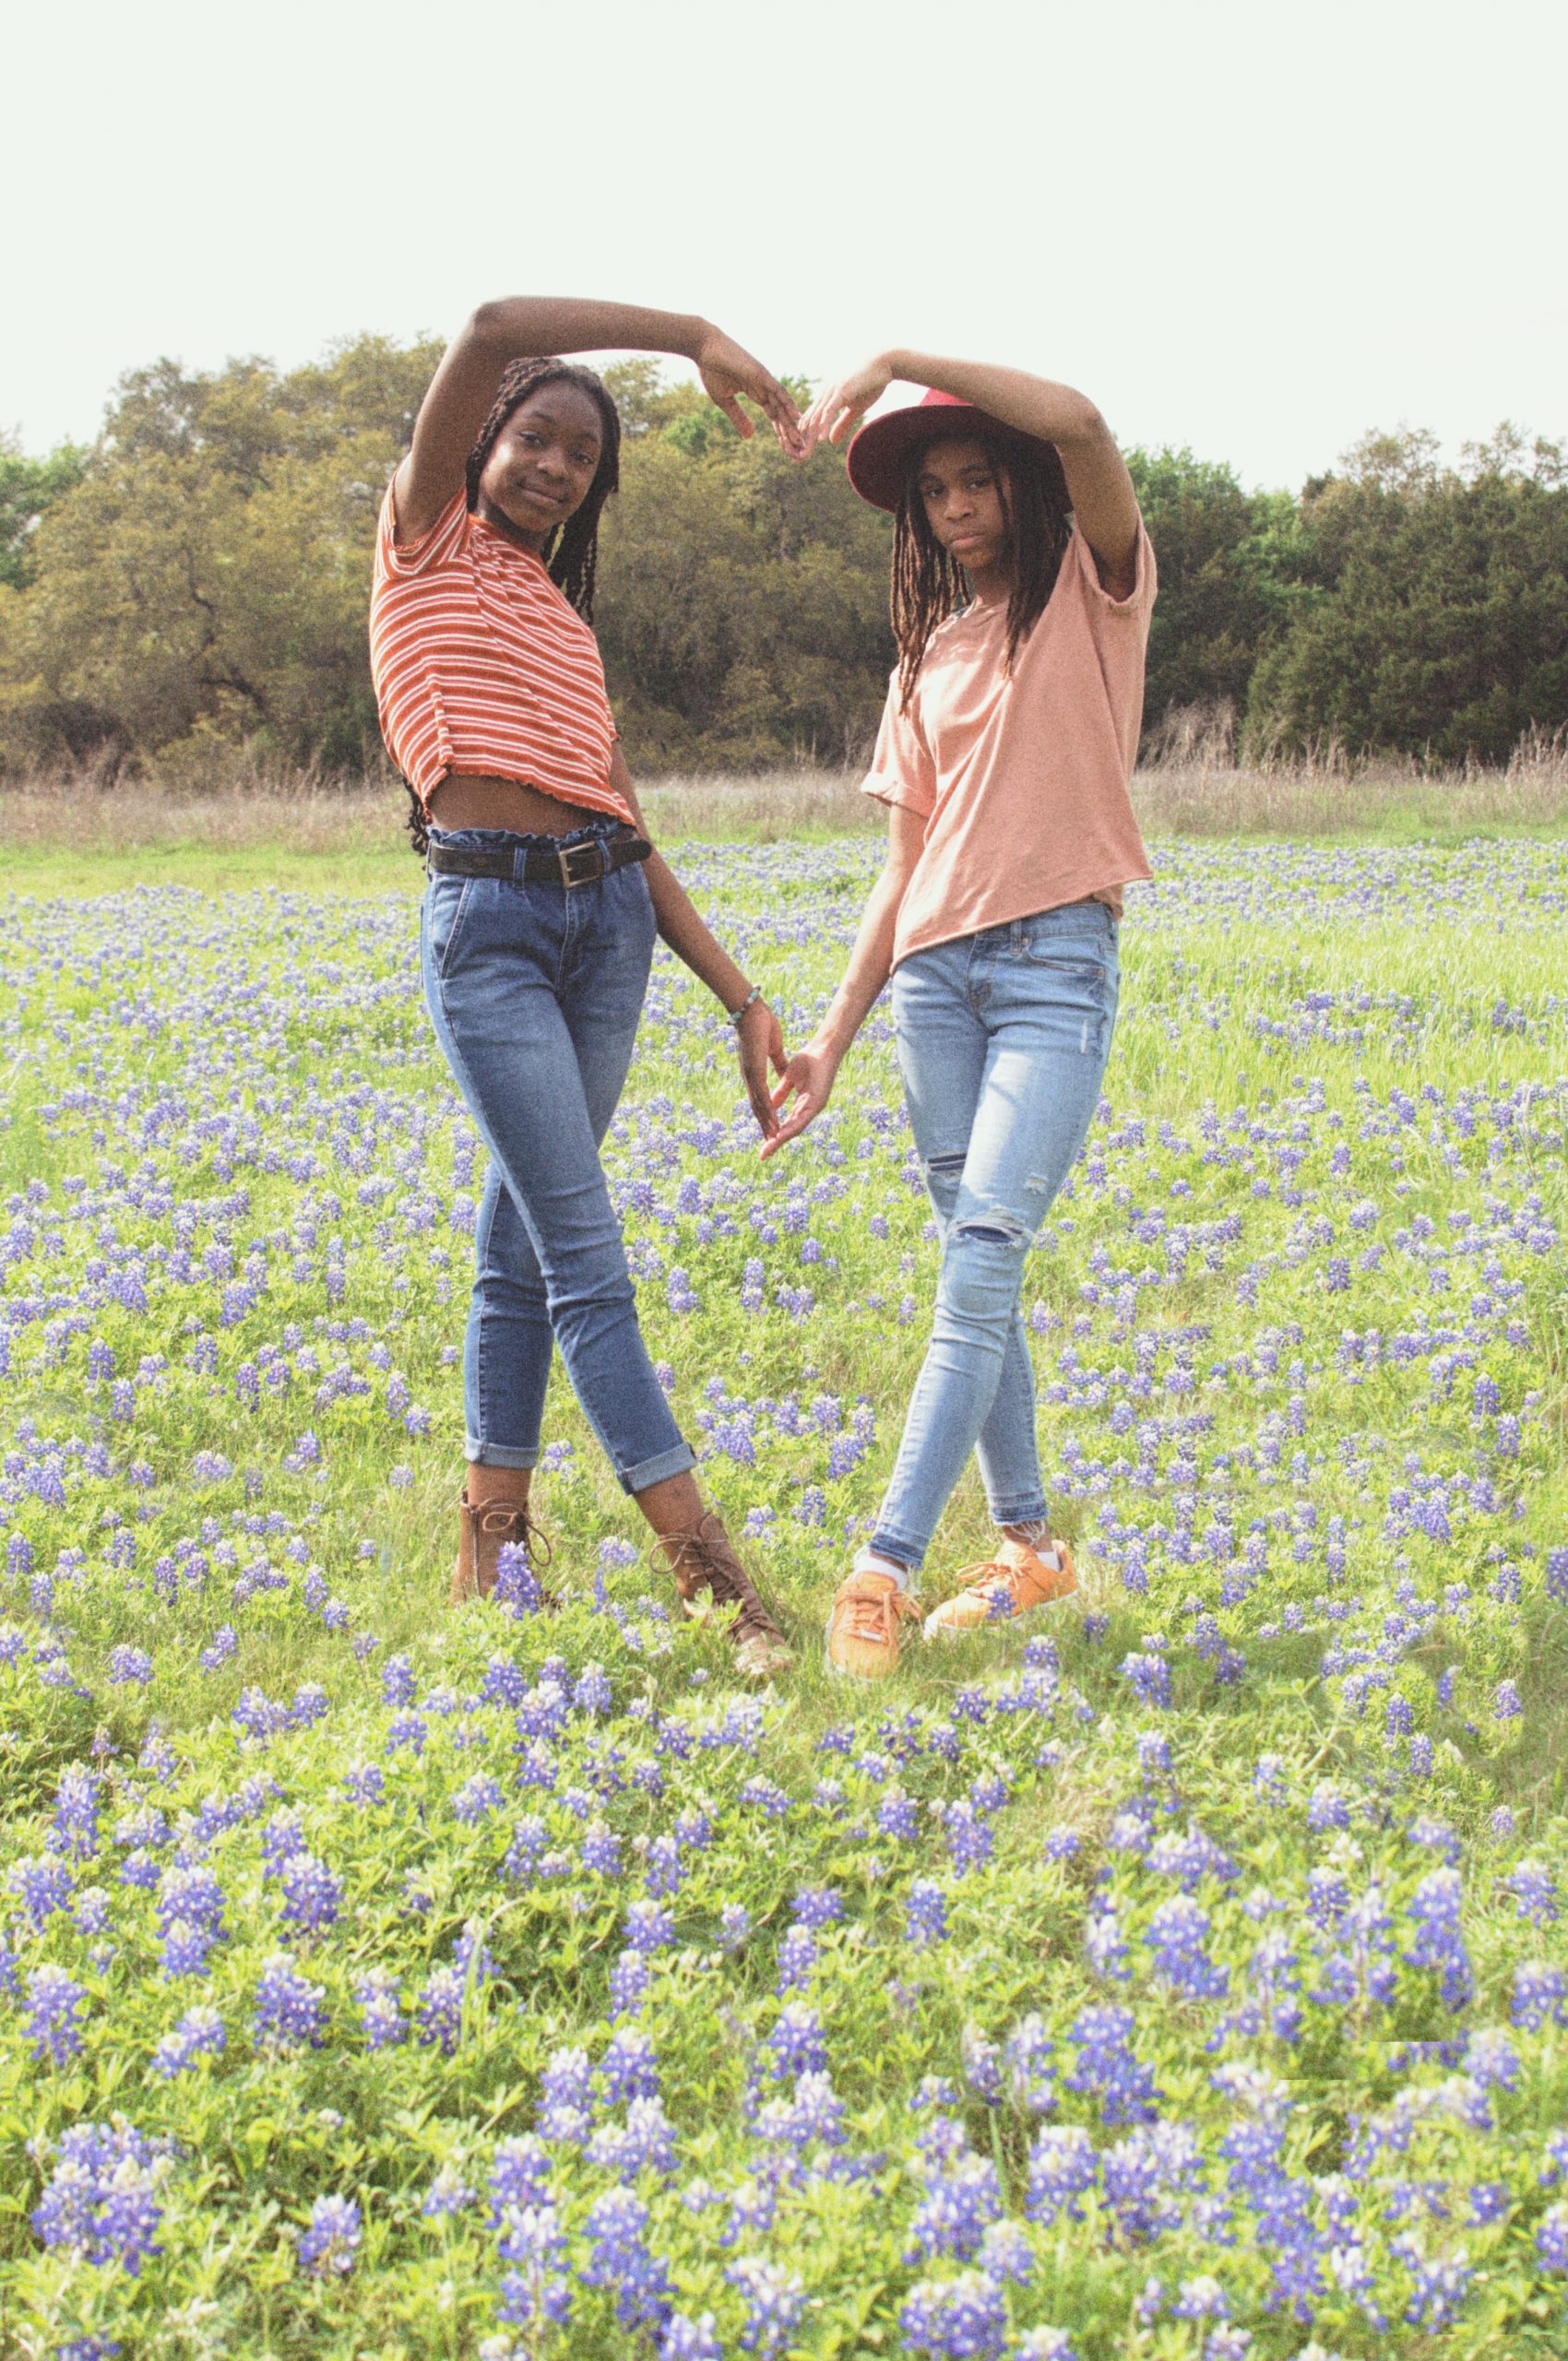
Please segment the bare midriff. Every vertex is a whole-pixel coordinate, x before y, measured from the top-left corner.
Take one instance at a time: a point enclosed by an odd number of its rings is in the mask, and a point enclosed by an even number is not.
[[[518,782],[488,776],[448,774],[432,792],[429,810],[436,825],[443,830],[495,829],[522,834],[566,835],[602,814]]]

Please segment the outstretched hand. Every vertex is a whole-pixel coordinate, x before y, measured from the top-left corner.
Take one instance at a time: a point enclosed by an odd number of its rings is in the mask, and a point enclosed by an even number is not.
[[[769,1069],[782,1076],[787,1073],[782,1035],[778,1018],[764,1000],[754,1002],[739,1021],[737,1047],[743,1082],[752,1109],[766,1142],[771,1141],[778,1131],[774,1097],[769,1089]]]
[[[781,1069],[781,1078],[770,1099],[770,1120],[759,1156],[765,1159],[804,1130],[823,1109],[829,1097],[839,1062],[824,1051],[808,1048],[795,1053]],[[777,1116],[792,1097],[795,1104],[781,1122]]]
[[[797,405],[789,392],[757,360],[717,328],[708,326],[695,359],[706,392],[741,434],[749,439],[754,434],[754,425],[737,397],[743,393],[762,409],[772,425],[779,444],[791,457],[802,458],[808,449],[802,437]]]
[[[878,356],[819,393],[801,422],[800,430],[806,455],[823,438],[840,445],[861,422],[866,412],[892,383],[893,373],[885,356]]]

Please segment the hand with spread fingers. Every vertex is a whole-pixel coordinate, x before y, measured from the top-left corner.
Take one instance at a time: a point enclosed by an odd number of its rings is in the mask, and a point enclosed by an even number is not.
[[[806,456],[797,405],[788,390],[761,363],[721,331],[708,324],[694,356],[705,390],[742,435],[751,439],[756,430],[737,397],[743,394],[764,411],[784,450],[796,459]]]
[[[799,424],[806,456],[823,438],[837,445],[842,445],[892,383],[895,374],[887,356],[880,354],[820,392]]]

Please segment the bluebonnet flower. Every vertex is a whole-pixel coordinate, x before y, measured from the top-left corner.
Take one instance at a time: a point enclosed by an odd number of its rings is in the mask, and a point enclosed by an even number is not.
[[[319,1934],[334,1924],[341,1913],[342,1889],[340,1882],[326,1866],[312,1854],[303,1851],[291,1855],[279,1874],[284,1896],[283,1916],[309,1935]]]
[[[57,1787],[50,1843],[55,1851],[76,1859],[89,1858],[97,1852],[100,1841],[98,1823],[103,1781],[82,1764],[70,1764],[62,1772]]]
[[[826,2045],[817,2011],[802,2003],[786,2001],[768,2037],[776,2078],[790,2079],[805,2071],[826,2071],[828,2059]]]
[[[776,1989],[781,1997],[791,1989],[803,1987],[808,1983],[817,1957],[816,1945],[811,1933],[804,1926],[795,1925],[787,1930],[779,1944]]]
[[[1535,2243],[1537,2258],[1543,2269],[1557,2272],[1568,2272],[1568,2203],[1559,2202],[1548,2209],[1536,2227]]]
[[[257,1985],[253,2023],[253,2039],[259,2049],[289,2050],[321,2046],[326,2036],[325,1994],[321,1987],[311,1984],[299,1972],[290,1953],[279,1952],[267,1958]]]
[[[685,2314],[678,2312],[671,2315],[658,2349],[658,2361],[723,2361],[723,2347],[714,2329],[714,2315],[708,2310],[695,2320]]]
[[[1178,1894],[1160,1904],[1152,1915],[1144,1938],[1153,1954],[1154,1972],[1176,1989],[1196,1998],[1224,1997],[1229,1981],[1226,1971],[1212,1961],[1206,1947],[1211,1925],[1210,1915],[1187,1894]]]
[[[469,1984],[462,1967],[455,1963],[434,1967],[416,1998],[413,2014],[421,2045],[437,2048],[444,2057],[453,2056],[462,2038],[464,2008]]]
[[[1002,2200],[996,2165],[969,2152],[957,2155],[947,2169],[928,2174],[925,2192],[910,2222],[909,2258],[948,2256],[966,2262],[975,2257],[986,2228],[1002,2214]]]
[[[931,1879],[916,1879],[911,1884],[908,1896],[905,1940],[917,1948],[943,1940],[947,1933],[947,1898],[942,1887]]]
[[[118,2118],[113,2123],[76,2124],[63,2131],[57,2143],[54,2165],[30,2221],[35,2232],[46,2248],[68,2248],[93,2265],[116,2265],[135,2277],[148,2257],[160,2251],[156,2235],[163,2210],[158,2194],[164,2166],[147,2138]]]
[[[48,1962],[29,1973],[24,2020],[28,2037],[38,2058],[60,2068],[83,2047],[79,2021],[87,2004],[88,1991],[58,1965]]]
[[[1097,2095],[1104,2120],[1109,2127],[1151,2119],[1155,2113],[1156,2085],[1151,2071],[1137,2059],[1130,2046],[1135,2022],[1130,2010],[1113,2006],[1087,2008],[1079,2011],[1068,2029],[1068,2036],[1078,2050],[1077,2063],[1064,2078],[1066,2087]]]
[[[1038,2134],[1030,2152],[1026,2210],[1030,2220],[1048,2225],[1064,2213],[1075,2221],[1085,2218],[1080,2199],[1098,2185],[1099,2158],[1087,2133],[1078,2126],[1047,2126]]]
[[[607,2047],[600,2070],[607,2099],[611,2105],[623,2105],[634,2099],[658,2095],[660,2080],[654,2046],[647,2034],[637,2027],[616,2027]]]
[[[1067,2331],[1049,2327],[1039,2327],[1023,2333],[1011,2349],[1009,2361],[1078,2361],[1075,2349]]]
[[[753,2257],[742,2257],[727,2269],[725,2278],[741,2292],[747,2308],[739,2341],[741,2351],[759,2355],[759,2361],[776,2361],[792,2341],[806,2310],[806,2292],[799,2278],[776,2264]]]
[[[508,2267],[502,2274],[500,2317],[541,2336],[548,2327],[564,2325],[571,2314],[571,2286],[564,2269],[567,2248],[555,2207],[544,2201],[508,2209],[503,2218],[497,2253]]]
[[[721,1946],[728,1951],[737,1950],[746,1941],[751,1930],[750,1914],[743,1904],[731,1903],[723,1905],[720,1912],[719,1932]]]
[[[354,2200],[328,2194],[315,2201],[308,2226],[299,2239],[298,2260],[301,2270],[315,2276],[347,2276],[352,2271],[362,2235],[362,2211]]]
[[[1542,1963],[1521,1963],[1515,1968],[1511,2016],[1514,2024],[1526,2031],[1540,2031],[1549,2023],[1559,2025],[1568,2024],[1568,1977],[1562,1970]]]
[[[650,1899],[641,1899],[630,1903],[625,1913],[624,1938],[628,1949],[642,1952],[650,1952],[671,1945],[674,1939],[674,1923],[671,1913],[662,1904]]]
[[[550,2202],[552,2161],[541,2140],[530,2134],[510,2136],[498,2142],[493,2154],[490,2184],[493,2204],[491,2227],[497,2227],[510,2210],[539,2206]]]
[[[536,2127],[541,2138],[580,2144],[588,2136],[593,2122],[592,2070],[585,2050],[566,2047],[552,2053],[543,2070]]]
[[[647,2246],[649,2207],[628,2190],[614,2190],[598,2199],[590,2208],[584,2226],[590,2248],[582,2274],[587,2284],[612,2290],[617,2322],[624,2330],[661,2328],[671,2313],[671,2287],[667,2266]]]
[[[7,1879],[8,1891],[22,1903],[34,1929],[42,1928],[53,1913],[67,1908],[73,1888],[73,1873],[65,1860],[56,1856],[25,1857],[13,1864]]]
[[[1043,2018],[1032,2011],[1017,2022],[1002,2045],[1004,2094],[1013,2105],[1027,2114],[1044,2114],[1054,2104],[1054,2044],[1046,2033]]]
[[[407,2037],[408,2023],[399,2003],[401,1978],[382,1967],[371,1970],[360,1982],[356,1989],[356,2001],[361,2012],[362,2025],[366,2047],[373,2050],[397,2046]]]
[[[226,2045],[226,2031],[220,2015],[211,2007],[198,2006],[184,2011],[174,2029],[161,2036],[153,2052],[152,2070],[168,2079],[188,2070],[201,2055],[220,2055]]]
[[[455,2164],[449,2162],[440,2166],[426,2190],[421,2205],[422,2215],[429,2220],[451,2218],[472,2203],[475,2192],[465,2181],[459,2169]]]
[[[1001,2287],[983,2271],[967,2271],[949,2280],[917,2282],[899,2308],[898,2322],[906,2352],[928,2357],[928,2361],[1000,2361],[1007,2332],[1006,2307]]]
[[[1406,1955],[1411,1965],[1435,1968],[1441,1973],[1443,2004],[1454,2011],[1466,2005],[1474,1991],[1474,1980],[1460,1925],[1461,1886],[1457,1871],[1447,1869],[1432,1871],[1419,1883],[1407,1909],[1417,1928],[1416,1937]]]
[[[1559,1903],[1554,1878],[1543,1865],[1527,1861],[1519,1863],[1512,1872],[1499,1881],[1502,1890],[1510,1892],[1515,1900],[1517,1916],[1541,1926],[1551,1923],[1559,1917]]]
[[[635,2014],[646,1998],[650,1979],[647,1954],[626,1950],[621,1953],[612,1966],[609,1989],[611,2016]]]
[[[643,2170],[651,2169],[665,2177],[675,2169],[674,2129],[659,2096],[635,2098],[627,2106],[624,2125],[605,2125],[590,2136],[586,2153],[590,2164],[613,2174],[623,2183],[634,2180]]]

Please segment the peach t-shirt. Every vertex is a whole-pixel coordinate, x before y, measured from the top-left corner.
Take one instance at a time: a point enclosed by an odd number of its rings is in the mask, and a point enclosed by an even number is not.
[[[1120,914],[1122,884],[1151,874],[1128,792],[1141,727],[1146,646],[1157,580],[1153,550],[1140,524],[1134,588],[1120,601],[1101,588],[1092,552],[1075,525],[1048,604],[1005,671],[1005,609],[1000,604],[975,606],[944,621],[932,635],[907,712],[901,713],[895,673],[864,790],[926,817],[924,845],[900,906],[895,934],[894,965],[917,951],[1078,899],[1102,897]]]

